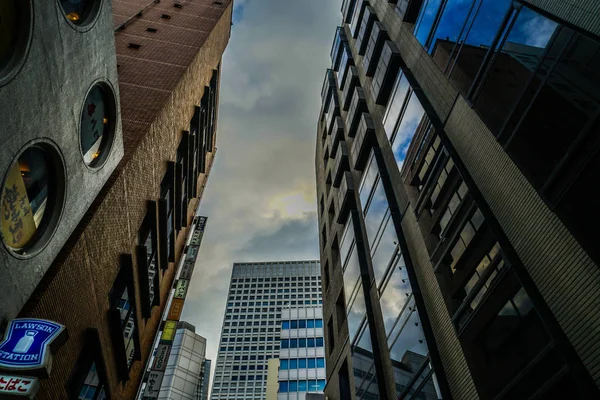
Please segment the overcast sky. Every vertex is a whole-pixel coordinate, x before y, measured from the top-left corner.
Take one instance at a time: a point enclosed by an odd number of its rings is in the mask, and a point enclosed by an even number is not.
[[[216,160],[201,205],[200,214],[209,217],[206,230],[182,318],[196,326],[196,332],[208,339],[207,357],[213,360],[212,382],[231,271],[233,262],[314,259],[319,258],[314,165],[317,121],[320,105],[320,92],[326,68],[331,64],[329,54],[335,29],[341,20],[341,0],[235,0],[232,34],[222,62]]]

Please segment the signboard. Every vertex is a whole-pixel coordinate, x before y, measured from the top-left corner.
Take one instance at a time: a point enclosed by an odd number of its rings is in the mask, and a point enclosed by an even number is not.
[[[192,274],[194,266],[194,261],[185,261],[182,266],[181,271],[179,278],[182,279],[187,279],[187,280],[191,279]]]
[[[177,325],[177,321],[171,321],[167,320],[165,323],[161,337],[161,342],[172,342],[174,338],[176,331]]]
[[[7,244],[14,248],[23,248],[31,239],[36,231],[36,227],[32,210],[26,190],[23,178],[25,173],[30,173],[29,169],[21,171],[22,168],[18,162],[13,164],[7,175],[2,198],[1,212],[2,224],[2,234]]]
[[[170,320],[174,320],[178,321],[180,318],[183,308],[184,304],[184,300],[180,298],[173,298],[172,301],[167,319]]]
[[[199,246],[201,242],[203,236],[203,232],[196,230],[192,236],[190,243],[191,246]]]
[[[40,385],[37,378],[8,375],[0,374],[0,398],[11,398],[26,397],[30,399],[34,399],[36,393],[39,389]]]
[[[160,371],[150,371],[148,375],[147,385],[146,385],[143,396],[150,399],[158,398],[159,393],[163,378],[164,372]]]
[[[166,344],[159,344],[157,349],[153,367],[154,370],[160,371],[164,371],[167,365],[170,352],[171,346]]]
[[[174,298],[184,299],[186,295],[189,283],[189,281],[180,279],[177,282],[175,290]]]
[[[186,256],[186,260],[188,260],[195,261],[199,248],[200,247],[193,246],[189,246],[187,250]]]
[[[29,319],[25,318],[12,320],[9,325],[4,339],[0,344],[0,369],[12,371],[27,371],[35,374],[36,372],[46,376],[50,371],[51,363],[51,347],[60,346],[67,336],[66,329],[63,325],[51,321],[39,319]]]

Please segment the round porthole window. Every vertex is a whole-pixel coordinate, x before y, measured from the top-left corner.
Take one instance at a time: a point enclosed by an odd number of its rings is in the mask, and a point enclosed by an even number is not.
[[[5,176],[2,188],[0,211],[2,238],[5,245],[16,254],[23,255],[31,254],[42,247],[48,240],[59,218],[63,198],[64,180],[64,170],[56,149],[44,143],[32,145],[25,149],[11,166]]]
[[[100,2],[102,0],[60,0],[62,8],[68,20],[74,24],[80,26],[86,25],[93,20],[99,8]]]
[[[32,13],[30,0],[2,0],[0,3],[0,85],[7,82],[17,73],[25,58],[31,34],[31,23]]]
[[[97,83],[89,91],[84,104],[81,116],[80,135],[80,142],[81,150],[85,164],[90,167],[95,168],[100,167],[104,162],[110,150],[114,135],[116,116],[116,105],[113,93],[108,85],[101,83]]]

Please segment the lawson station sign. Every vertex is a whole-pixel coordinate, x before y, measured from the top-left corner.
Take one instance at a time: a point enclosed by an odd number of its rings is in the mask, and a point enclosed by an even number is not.
[[[41,319],[16,319],[11,321],[7,329],[4,340],[0,344],[0,370],[9,371],[18,371],[30,373],[36,375],[46,376],[49,374],[51,365],[52,351],[62,344],[66,338],[67,334],[64,326],[55,322]]]

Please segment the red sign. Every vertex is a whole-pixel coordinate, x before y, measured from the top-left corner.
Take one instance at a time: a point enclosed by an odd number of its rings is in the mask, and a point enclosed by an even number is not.
[[[36,393],[39,389],[39,380],[36,378],[0,374],[0,397],[4,398],[19,397],[26,397],[33,399]]]

